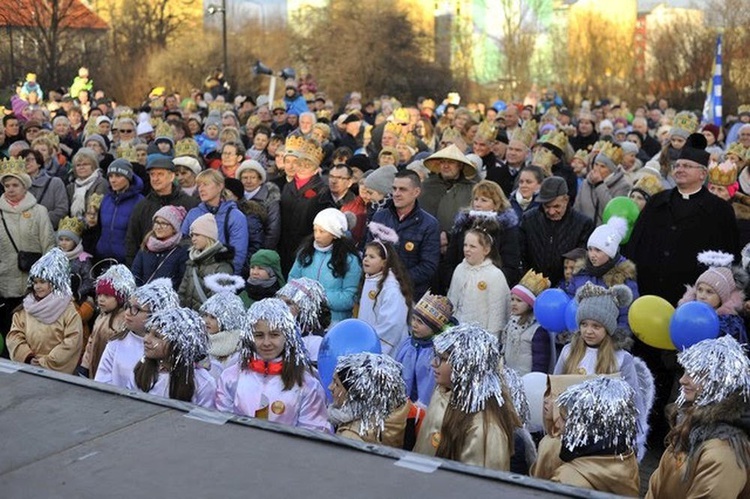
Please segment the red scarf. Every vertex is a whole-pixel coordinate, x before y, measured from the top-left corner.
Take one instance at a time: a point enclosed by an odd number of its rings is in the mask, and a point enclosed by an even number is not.
[[[266,375],[280,375],[282,371],[283,367],[283,361],[266,361],[259,359],[255,359],[248,362],[248,366],[250,370]]]

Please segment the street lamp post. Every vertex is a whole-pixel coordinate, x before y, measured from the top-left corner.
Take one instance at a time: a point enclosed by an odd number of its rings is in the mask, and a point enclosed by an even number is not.
[[[222,33],[223,55],[223,70],[225,81],[229,82],[230,80],[228,57],[227,21],[226,0],[222,0],[220,5],[208,5],[207,12],[210,16],[220,12],[222,16]]]

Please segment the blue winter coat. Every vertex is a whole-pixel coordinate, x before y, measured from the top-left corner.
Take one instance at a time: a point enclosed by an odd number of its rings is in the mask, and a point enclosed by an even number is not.
[[[395,360],[403,365],[402,373],[406,386],[406,394],[412,402],[419,402],[428,407],[435,385],[435,381],[431,364],[433,357],[433,338],[423,339],[409,337],[403,341],[396,351]]]
[[[343,278],[333,276],[333,272],[328,265],[331,257],[331,251],[322,251],[315,249],[311,264],[304,267],[297,258],[290,272],[288,280],[306,277],[320,282],[325,290],[326,295],[331,312],[331,318],[332,322],[340,321],[351,317],[362,271],[360,262],[357,256],[350,254],[347,260],[348,270]]]
[[[221,201],[218,212],[214,214],[218,229],[219,241],[225,246],[232,246],[235,252],[233,263],[234,272],[239,275],[247,261],[249,241],[249,235],[247,218],[234,201]],[[190,225],[199,217],[210,212],[205,203],[201,202],[198,206],[190,210],[183,222],[182,227],[183,236],[187,237],[189,235]],[[228,213],[229,215],[227,230],[229,237],[229,241],[226,240],[225,233],[225,219]]]
[[[415,298],[421,297],[427,290],[437,269],[440,256],[440,228],[437,219],[420,208],[418,200],[413,210],[403,220],[399,220],[393,201],[389,200],[384,207],[376,212],[372,217],[372,221],[383,224],[395,230],[399,237],[396,249],[412,280]],[[372,235],[368,230],[367,239],[368,244],[372,239]]]
[[[525,210],[521,206],[516,199],[516,194],[517,190],[514,190],[509,197],[509,201],[513,209],[517,215],[519,221],[522,220],[524,212],[527,212],[533,208],[539,206],[539,204],[536,200],[537,195],[534,195],[534,197]]]
[[[101,228],[101,235],[97,243],[96,250],[97,259],[114,258],[121,263],[125,263],[126,253],[126,246],[125,242],[128,225],[136,204],[144,197],[141,193],[143,189],[143,181],[135,174],[130,187],[122,193],[115,193],[110,187],[102,202],[99,217]]]
[[[188,258],[188,247],[182,245],[178,245],[172,250],[156,253],[150,251],[146,249],[140,249],[137,253],[131,269],[138,287],[155,279],[164,277],[172,280],[173,289],[177,291],[181,282],[185,272],[186,262]]]

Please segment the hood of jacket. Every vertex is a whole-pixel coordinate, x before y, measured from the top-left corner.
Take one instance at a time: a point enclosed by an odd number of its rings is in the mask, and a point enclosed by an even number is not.
[[[455,220],[454,225],[454,232],[463,232],[469,230],[478,217],[475,211],[467,209],[460,211]],[[518,226],[519,220],[515,211],[510,207],[502,212],[498,212],[494,218],[500,229],[502,231]]]

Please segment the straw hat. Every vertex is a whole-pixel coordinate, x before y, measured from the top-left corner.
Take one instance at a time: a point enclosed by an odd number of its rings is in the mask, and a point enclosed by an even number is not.
[[[432,173],[440,173],[439,160],[452,160],[457,162],[463,166],[463,173],[466,178],[473,178],[477,173],[476,167],[467,156],[463,154],[455,144],[451,144],[433,154],[424,160],[424,166],[429,169]]]

